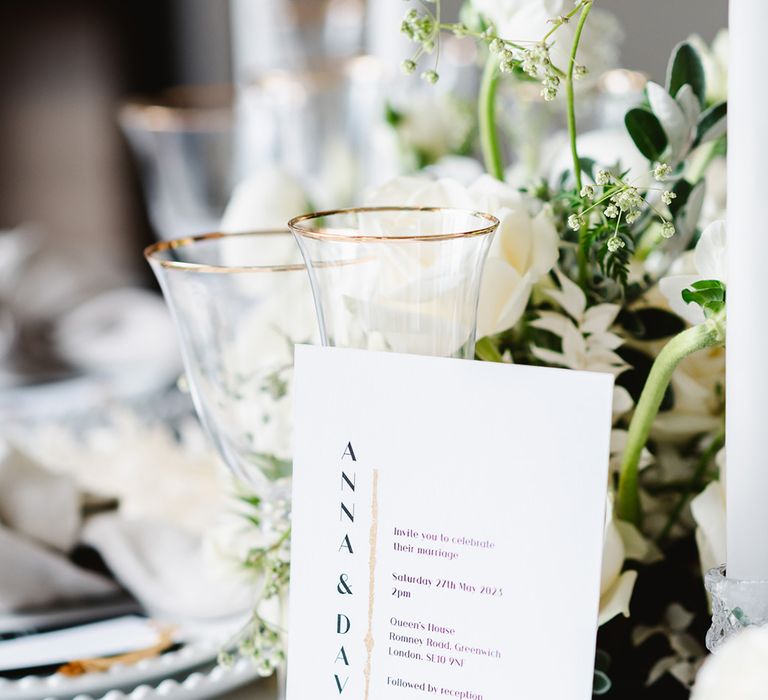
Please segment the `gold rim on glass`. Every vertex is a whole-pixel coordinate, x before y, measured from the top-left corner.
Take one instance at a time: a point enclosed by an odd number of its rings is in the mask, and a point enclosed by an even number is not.
[[[170,260],[159,257],[160,253],[184,248],[200,242],[250,236],[263,236],[272,235],[291,236],[290,231],[282,229],[230,233],[216,232],[160,241],[149,246],[144,251],[144,256],[148,261],[157,263],[167,269],[195,272],[214,273],[276,272],[306,271],[306,266],[302,263],[275,265],[261,265],[239,266],[216,265],[176,260]]]
[[[119,114],[123,126],[156,132],[201,131],[219,131],[232,127],[234,91],[230,85],[211,85],[209,86],[183,86],[166,90],[155,96],[131,98],[122,105]]]
[[[440,241],[486,235],[494,232],[499,224],[499,220],[491,214],[467,209],[444,207],[416,207],[383,206],[379,207],[362,207],[324,211],[307,214],[295,217],[288,222],[289,228],[296,234],[313,239],[356,242],[433,241]],[[430,235],[422,234],[399,236],[373,235],[352,235],[345,233],[339,233],[320,228],[304,225],[308,221],[337,215],[365,213],[381,213],[384,212],[441,212],[463,214],[485,220],[488,225],[463,231]]]

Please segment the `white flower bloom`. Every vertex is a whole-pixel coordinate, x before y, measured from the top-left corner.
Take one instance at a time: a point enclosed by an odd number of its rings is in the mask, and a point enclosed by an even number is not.
[[[283,171],[272,167],[255,173],[237,185],[227,206],[220,225],[220,231],[233,233],[269,229],[286,230],[288,220],[308,210],[308,201],[305,192],[295,178]]]
[[[679,444],[699,435],[717,430],[722,422],[723,405],[721,392],[725,382],[725,350],[721,347],[700,350],[682,361],[672,377],[671,384],[674,394],[674,404],[670,410],[659,413],[652,426],[651,437],[655,440],[675,444]]]
[[[726,231],[725,222],[718,221],[705,228],[696,246],[693,261],[694,270],[689,273],[672,275],[661,279],[658,286],[667,299],[673,311],[693,325],[704,322],[705,318],[702,310],[698,305],[685,303],[682,298],[681,292],[695,282],[702,280],[717,280],[726,283]]]
[[[449,93],[427,90],[410,94],[407,103],[395,105],[400,117],[396,130],[402,146],[409,152],[416,152],[432,163],[444,156],[457,152],[466,141],[471,133],[474,123],[472,111],[468,105]]]
[[[625,545],[616,522],[613,517],[613,501],[610,495],[607,501],[604,533],[603,554],[601,574],[599,626],[620,614],[629,617],[629,604],[637,575],[637,571],[622,571],[626,555]]]
[[[665,181],[670,173],[671,173],[671,169],[669,165],[665,163],[657,163],[653,170],[653,175],[655,180],[659,182]]]
[[[473,7],[494,25],[497,35],[503,39],[525,42],[539,42],[551,27],[549,20],[568,13],[569,8],[566,0],[472,0]],[[584,28],[578,54],[579,65],[586,66],[591,74],[598,75],[616,66],[619,58],[619,46],[624,36],[617,19],[612,14],[600,8],[594,8]],[[573,20],[558,28],[552,38],[554,44],[549,52],[554,65],[564,71],[568,68],[577,22]]]
[[[639,646],[652,636],[660,634],[666,638],[672,653],[658,660],[651,669],[645,685],[651,685],[668,672],[684,686],[690,686],[694,679],[706,652],[698,639],[687,631],[696,616],[677,603],[667,606],[662,623],[653,627],[639,626],[633,630],[632,639],[634,645]]]
[[[707,658],[696,679],[691,700],[721,700],[725,698],[736,700],[764,700],[768,686],[768,628],[755,626],[747,628],[723,644],[716,653]]]
[[[440,206],[472,209],[491,213],[501,221],[493,240],[483,276],[478,314],[478,337],[503,332],[515,325],[524,311],[534,285],[551,270],[557,260],[559,238],[547,208],[532,214],[532,202],[508,185],[484,175],[468,188],[451,179],[432,180],[420,176],[396,178],[370,194],[366,204],[380,206]]]
[[[713,481],[699,494],[692,500],[690,506],[692,514],[697,526],[696,533],[696,540],[702,572],[706,572],[715,567],[722,566],[726,561],[726,511],[725,492],[721,481]]]
[[[615,377],[627,368],[626,363],[614,351],[623,344],[623,339],[609,331],[621,308],[616,304],[600,304],[587,309],[584,292],[557,268],[556,273],[561,286],[560,290],[551,289],[544,292],[563,308],[567,315],[549,311],[541,311],[538,318],[531,323],[533,327],[548,331],[560,337],[562,341],[562,352],[534,346],[531,351],[539,359],[549,364],[568,368],[612,373]]]

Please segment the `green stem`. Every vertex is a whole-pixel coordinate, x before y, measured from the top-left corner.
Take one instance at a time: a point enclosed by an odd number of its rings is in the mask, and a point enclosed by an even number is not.
[[[627,440],[620,471],[618,502],[618,517],[639,526],[642,518],[638,486],[638,467],[641,454],[649,435],[650,430],[674,371],[683,359],[699,350],[724,344],[724,334],[725,320],[724,314],[720,314],[704,323],[685,330],[670,340],[656,358],[647,379],[629,426]]]
[[[679,519],[692,493],[699,488],[704,478],[710,463],[715,457],[725,442],[725,434],[722,429],[715,437],[700,458],[695,471],[690,480],[685,485],[663,529],[656,540],[661,543],[668,538],[674,526]]]
[[[496,124],[496,92],[499,75],[498,70],[498,60],[489,53],[483,74],[479,97],[478,110],[479,126],[482,150],[485,167],[488,173],[500,181],[504,179],[503,166]]]
[[[583,29],[592,7],[592,1],[583,4],[574,36],[566,78],[567,114],[570,146],[577,192],[581,192],[582,184],[581,166],[577,146],[577,131],[575,109],[574,76],[577,53]],[[586,288],[588,273],[588,247],[586,239],[588,232],[587,226],[583,225],[579,233],[579,244],[577,253],[579,282],[582,288]]]

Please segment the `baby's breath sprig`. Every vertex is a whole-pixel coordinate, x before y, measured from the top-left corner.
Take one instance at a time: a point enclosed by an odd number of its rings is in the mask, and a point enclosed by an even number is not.
[[[547,101],[553,101],[557,96],[561,82],[566,76],[566,72],[552,63],[550,52],[552,40],[558,29],[570,22],[587,4],[591,4],[593,0],[579,0],[569,13],[550,19],[551,27],[541,40],[534,42],[508,39],[498,36],[494,27],[488,27],[482,32],[474,31],[462,23],[442,23],[440,19],[441,11],[441,0],[433,0],[435,7],[434,13],[423,4],[421,11],[411,8],[406,14],[401,26],[401,31],[419,46],[414,56],[402,62],[402,70],[409,75],[416,71],[419,60],[426,54],[436,53],[434,67],[421,73],[422,79],[433,84],[439,80],[438,69],[441,31],[448,31],[459,37],[474,37],[487,45],[490,55],[494,56],[501,73],[520,73],[541,83],[541,95]],[[587,67],[577,64],[573,67],[575,78],[587,76]]]
[[[634,224],[642,215],[646,208],[653,210],[660,219],[662,235],[666,238],[672,237],[676,229],[670,220],[661,212],[640,191],[637,185],[626,182],[622,177],[601,168],[595,175],[595,184],[603,187],[603,195],[595,200],[596,193],[594,187],[590,185],[582,187],[579,197],[592,203],[577,216],[581,219],[597,208],[605,219],[624,219],[628,225]],[[671,173],[671,168],[665,163],[657,163],[651,173],[657,181],[664,179]],[[672,190],[663,190],[661,198],[665,205],[670,205],[677,195]],[[653,190],[658,188],[647,188]]]

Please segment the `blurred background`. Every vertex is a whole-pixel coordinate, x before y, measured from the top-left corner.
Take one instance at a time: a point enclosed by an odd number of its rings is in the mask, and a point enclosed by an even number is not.
[[[138,396],[169,381],[180,365],[161,310],[148,311],[151,299],[136,292],[155,285],[140,251],[152,241],[220,229],[226,205],[240,182],[240,200],[248,200],[248,215],[234,214],[222,223],[227,228],[281,226],[288,215],[312,208],[358,203],[365,190],[397,174],[437,163],[435,173],[472,177],[477,165],[440,160],[473,153],[474,123],[471,102],[478,85],[478,56],[474,42],[449,36],[444,41],[440,83],[434,87],[400,74],[399,65],[413,50],[397,30],[409,3],[396,0],[2,0],[0,8],[0,255],[0,419],[25,419],[64,408],[61,381],[111,373],[115,361],[134,378],[100,385],[97,391]],[[726,2],[698,2],[693,16],[686,0],[658,3],[657,11],[633,0],[607,0],[599,5],[617,17],[623,37],[618,65],[662,81],[670,48],[694,29],[708,44],[727,21]],[[502,104],[510,113],[506,142],[518,176],[538,171],[546,138],[562,128],[559,106],[552,112],[530,96],[510,89]],[[639,98],[643,78],[626,72],[598,85],[592,100],[583,99],[581,129],[618,127],[626,107]],[[157,339],[152,352],[117,352],[143,337]],[[450,20],[458,18],[459,0],[444,0]],[[93,398],[94,385],[80,382],[78,390]],[[135,378],[137,365],[144,368],[142,382]],[[527,123],[540,129],[534,140]]]

